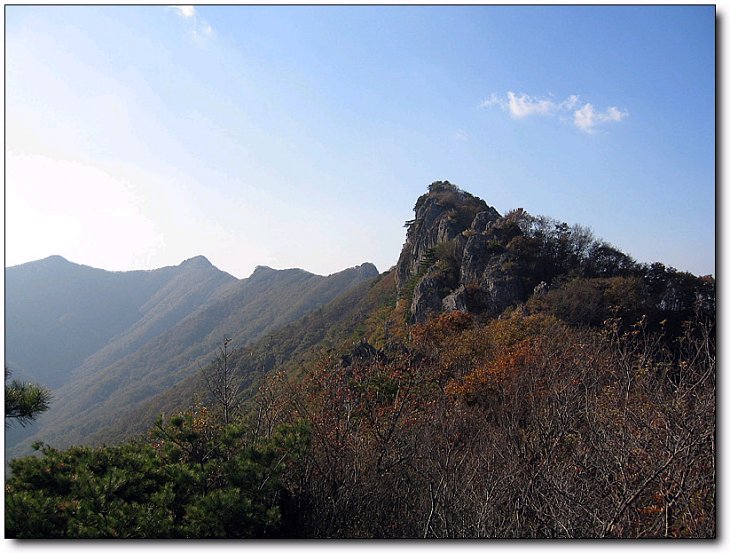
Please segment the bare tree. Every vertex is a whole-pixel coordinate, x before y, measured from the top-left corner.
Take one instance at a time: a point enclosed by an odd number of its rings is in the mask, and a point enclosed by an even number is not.
[[[228,425],[239,404],[239,394],[242,381],[235,373],[235,367],[231,366],[230,361],[235,349],[228,350],[231,339],[224,336],[222,345],[218,347],[218,351],[214,359],[207,367],[201,370],[205,379],[207,387],[213,398],[222,410],[223,424]]]

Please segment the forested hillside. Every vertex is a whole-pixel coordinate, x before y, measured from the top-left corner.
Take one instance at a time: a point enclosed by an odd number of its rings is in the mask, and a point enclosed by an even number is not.
[[[259,321],[245,346],[235,348],[213,331],[205,335],[210,362],[168,380],[157,380],[154,358],[140,354],[131,376],[157,387],[160,394],[134,398],[134,409],[108,402],[117,419],[89,434],[108,442],[130,427],[137,436],[115,446],[40,447],[40,455],[11,461],[12,475],[6,486],[6,530],[13,537],[329,537],[346,538],[443,537],[547,538],[556,537],[714,537],[716,533],[715,278],[679,272],[658,263],[641,264],[584,228],[516,209],[502,216],[484,201],[447,182],[436,182],[417,200],[398,264],[385,274],[353,280],[346,292],[320,305],[307,299],[306,274],[282,271],[268,281],[272,296],[284,294],[273,282],[289,282],[289,320],[267,313],[268,303],[250,299],[250,311],[229,309],[246,294],[229,290],[214,307],[198,313],[191,328],[217,329],[213,321],[227,320],[226,336],[235,338],[246,321]],[[195,332],[162,341],[158,347],[186,349]],[[254,273],[247,287],[264,275]]]

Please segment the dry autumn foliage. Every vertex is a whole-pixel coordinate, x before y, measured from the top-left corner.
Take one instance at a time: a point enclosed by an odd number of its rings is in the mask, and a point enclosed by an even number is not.
[[[277,377],[287,404],[275,403],[283,421],[305,423],[311,431],[310,449],[286,475],[291,486],[290,534],[302,536],[379,537],[709,537],[715,536],[715,459],[714,329],[703,323],[687,323],[685,333],[676,341],[648,332],[644,321],[628,327],[610,319],[600,330],[571,327],[551,317],[518,313],[484,323],[464,313],[448,313],[413,328],[410,338],[345,366],[338,357],[326,357],[299,383]]]

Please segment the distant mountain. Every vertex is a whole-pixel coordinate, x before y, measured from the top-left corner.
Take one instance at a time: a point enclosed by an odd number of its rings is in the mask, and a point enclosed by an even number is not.
[[[275,330],[243,348],[234,351],[231,357],[231,366],[235,367],[244,383],[243,396],[248,399],[254,393],[258,378],[272,370],[280,370],[295,373],[314,362],[324,352],[344,354],[362,340],[371,340],[386,333],[387,319],[395,305],[396,300],[394,271],[388,271],[374,278],[364,279],[327,304],[311,311],[298,319]],[[196,371],[168,389],[149,399],[89,437],[91,442],[108,443],[141,434],[152,425],[161,413],[172,414],[188,409],[195,399],[206,400],[207,390],[200,372]]]
[[[190,259],[177,266],[147,271],[112,272],[73,263],[59,256],[52,256],[45,259],[7,268],[5,272],[6,355],[5,362],[13,372],[14,378],[32,380],[52,389],[58,388],[69,381],[72,372],[91,356],[102,354],[98,361],[117,358],[170,327],[203,304],[216,292],[238,281],[234,277],[213,267],[203,256]]]
[[[51,408],[32,429],[32,437],[10,430],[7,445],[13,447],[15,434],[23,438],[23,444],[10,449],[10,455],[26,453],[31,441],[40,440],[59,446],[86,442],[90,436],[111,424],[143,402],[168,389],[198,370],[214,352],[224,335],[243,345],[327,303],[356,284],[378,275],[377,268],[369,263],[324,277],[298,269],[278,270],[259,266],[248,279],[239,280],[216,269],[205,258],[197,257],[171,268],[125,273],[111,273],[73,264],[58,257],[37,262],[42,270],[36,274],[34,263],[7,269],[12,281],[6,289],[7,297],[13,296],[13,308],[8,311],[7,323],[10,367],[31,367],[15,374],[54,388]],[[53,371],[53,360],[60,352],[68,352],[61,371]],[[59,347],[59,336],[70,336],[74,339]],[[33,330],[38,327],[44,330],[33,337]],[[26,352],[33,344],[39,352]],[[24,301],[31,305],[27,312],[23,310]],[[79,285],[76,278],[81,278],[86,286]],[[29,290],[23,282],[33,283]]]

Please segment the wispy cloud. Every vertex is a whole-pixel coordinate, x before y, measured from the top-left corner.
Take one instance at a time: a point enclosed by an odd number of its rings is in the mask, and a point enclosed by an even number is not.
[[[195,16],[196,12],[194,6],[190,5],[177,5],[171,7],[176,10],[181,17],[186,18],[190,18]]]
[[[517,118],[523,118],[532,115],[549,115],[555,111],[556,107],[555,103],[548,99],[540,99],[532,97],[526,94],[519,94],[509,91],[507,94],[507,106],[511,116]]]
[[[482,100],[479,105],[480,108],[490,108],[494,106],[498,106],[503,107],[503,101],[500,96],[496,93],[492,93],[489,98]]]
[[[469,140],[469,136],[467,132],[465,130],[461,129],[457,129],[453,134],[453,138],[458,141],[465,142]]]
[[[603,111],[597,110],[591,103],[582,101],[578,95],[570,95],[562,101],[558,101],[552,97],[537,97],[522,93],[508,92],[504,95],[494,93],[480,102],[479,107],[486,109],[497,107],[509,113],[512,118],[521,119],[535,115],[548,117],[560,115],[562,120],[566,114],[572,115],[572,123],[580,130],[587,133],[593,133],[598,125],[613,122],[620,122],[628,116],[628,111],[614,106],[609,107]]]
[[[198,42],[214,36],[214,29],[207,21],[199,17],[196,8],[191,5],[176,5],[170,7],[182,18],[189,21],[191,37]]]
[[[560,109],[570,111],[574,109],[575,107],[579,105],[580,101],[578,95],[569,95],[560,105]]]
[[[596,111],[592,104],[587,103],[574,112],[574,125],[585,132],[592,133],[597,125],[609,122],[619,122],[628,116],[628,112],[613,106],[609,107],[603,112]]]

